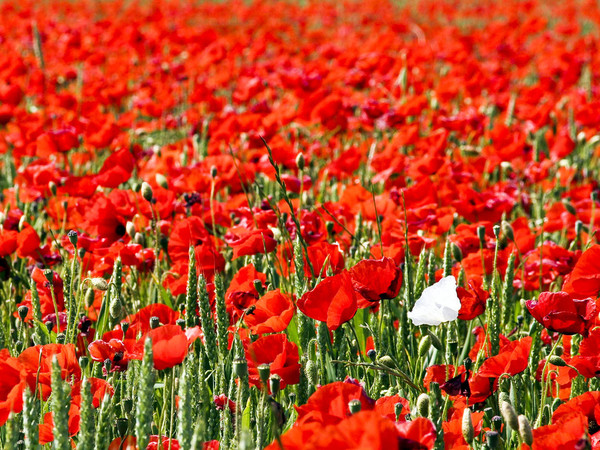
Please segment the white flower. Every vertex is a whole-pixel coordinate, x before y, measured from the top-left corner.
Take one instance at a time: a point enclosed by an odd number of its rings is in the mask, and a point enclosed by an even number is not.
[[[408,318],[412,321],[414,325],[438,325],[444,322],[452,321],[457,319],[461,304],[456,292],[457,286],[455,276],[447,276],[431,286],[427,287],[415,304],[413,310],[408,313]]]

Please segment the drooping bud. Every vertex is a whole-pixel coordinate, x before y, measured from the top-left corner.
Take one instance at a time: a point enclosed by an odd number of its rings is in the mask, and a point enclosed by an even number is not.
[[[430,335],[426,335],[425,334],[419,343],[418,350],[418,355],[421,359],[423,357],[428,353],[430,349],[432,344]]]
[[[501,413],[505,423],[509,425],[513,430],[518,430],[519,425],[518,422],[518,417],[511,403],[506,401],[501,402]]]
[[[557,355],[553,355],[548,358],[548,360],[549,362],[554,365],[559,367],[563,367],[567,366],[567,364],[565,360],[559,356]]]
[[[518,415],[518,431],[522,441],[526,444],[530,446],[533,444],[533,438],[532,429],[529,421],[526,416],[522,415]]]
[[[91,278],[91,283],[94,289],[101,291],[107,291],[109,287],[108,283],[104,278],[96,277],[95,278]]]

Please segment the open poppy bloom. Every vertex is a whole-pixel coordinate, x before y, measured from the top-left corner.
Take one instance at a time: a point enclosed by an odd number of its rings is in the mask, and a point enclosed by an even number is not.
[[[185,333],[179,325],[163,325],[148,332],[139,339],[134,352],[136,359],[141,359],[143,356],[144,347],[146,339],[150,338],[152,342],[152,348],[154,367],[158,370],[163,370],[182,363],[188,351],[188,338]]]
[[[447,276],[424,290],[421,296],[416,302],[412,311],[408,312],[408,318],[412,321],[414,325],[438,325],[444,322],[452,321],[457,319],[461,304],[457,294],[456,279],[452,276]]]
[[[402,272],[392,258],[386,257],[379,260],[362,260],[349,270],[352,280],[352,284],[358,294],[358,306],[361,308],[372,306],[371,302],[377,302],[383,299],[390,299],[394,298],[398,295],[402,282]]]
[[[251,385],[260,388],[262,384],[258,371],[258,366],[262,364],[270,364],[270,373],[279,375],[281,379],[280,385],[282,389],[289,385],[298,384],[300,377],[300,369],[298,348],[296,344],[288,340],[287,335],[283,334],[272,334],[261,337],[247,346],[245,351],[248,364],[249,380]]]
[[[536,320],[549,330],[569,335],[578,334],[586,335],[590,324],[596,315],[596,302],[590,298],[580,300],[571,297],[571,295],[565,292],[544,292],[539,295],[538,300],[529,300],[526,304],[529,311]]]
[[[354,316],[357,310],[357,300],[351,277],[348,271],[344,271],[339,274],[325,278],[313,289],[305,294],[298,300],[297,305],[302,312],[309,317],[322,322],[326,322],[329,329],[334,330]]]

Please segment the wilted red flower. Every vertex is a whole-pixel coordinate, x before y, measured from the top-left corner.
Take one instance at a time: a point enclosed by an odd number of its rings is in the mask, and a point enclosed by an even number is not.
[[[383,299],[390,299],[395,298],[398,294],[402,284],[402,272],[391,257],[383,257],[382,259],[376,260],[362,260],[349,270],[352,280],[352,284],[358,295],[358,307],[362,308],[373,306],[371,302],[377,302]]]
[[[285,330],[293,317],[295,308],[288,294],[281,293],[280,289],[276,289],[266,293],[254,304],[255,308],[252,313],[244,315],[244,320],[254,334],[277,333]]]
[[[344,271],[338,275],[325,278],[314,288],[310,291],[304,294],[297,304],[298,308],[309,317],[322,322],[326,322],[329,329],[333,330],[337,329],[340,325],[354,317],[357,310],[357,304],[356,293],[352,284],[352,280],[348,271]]]
[[[567,292],[544,292],[539,295],[538,300],[529,300],[526,304],[529,311],[536,320],[549,330],[569,335],[576,334],[587,334],[590,323],[595,318],[596,308],[596,302],[590,298],[581,300],[572,298]]]
[[[298,349],[296,344],[288,340],[287,335],[283,334],[272,334],[261,337],[247,346],[245,351],[248,364],[249,378],[250,384],[259,388],[261,387],[261,381],[258,372],[258,366],[262,364],[270,364],[270,374],[278,374],[281,378],[281,388],[298,383],[300,375],[300,369]]]

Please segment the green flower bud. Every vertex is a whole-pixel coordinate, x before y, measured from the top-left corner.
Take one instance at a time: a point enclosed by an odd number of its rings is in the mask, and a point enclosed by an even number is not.
[[[501,413],[505,423],[509,425],[513,430],[518,430],[519,425],[518,422],[518,417],[511,403],[506,401],[501,402]]]
[[[422,417],[428,417],[429,414],[430,398],[426,393],[421,393],[423,394],[420,394],[417,400],[417,408],[418,414]]]
[[[153,192],[152,188],[147,182],[143,182],[141,186],[141,194],[144,199],[149,202],[151,202],[153,198]]]
[[[465,408],[463,413],[462,424],[462,433],[464,438],[467,443],[471,444],[474,438],[474,429],[471,415],[471,411],[469,408]]]
[[[527,445],[531,446],[533,442],[533,438],[532,429],[529,421],[526,416],[522,415],[518,415],[518,430],[522,441]]]

